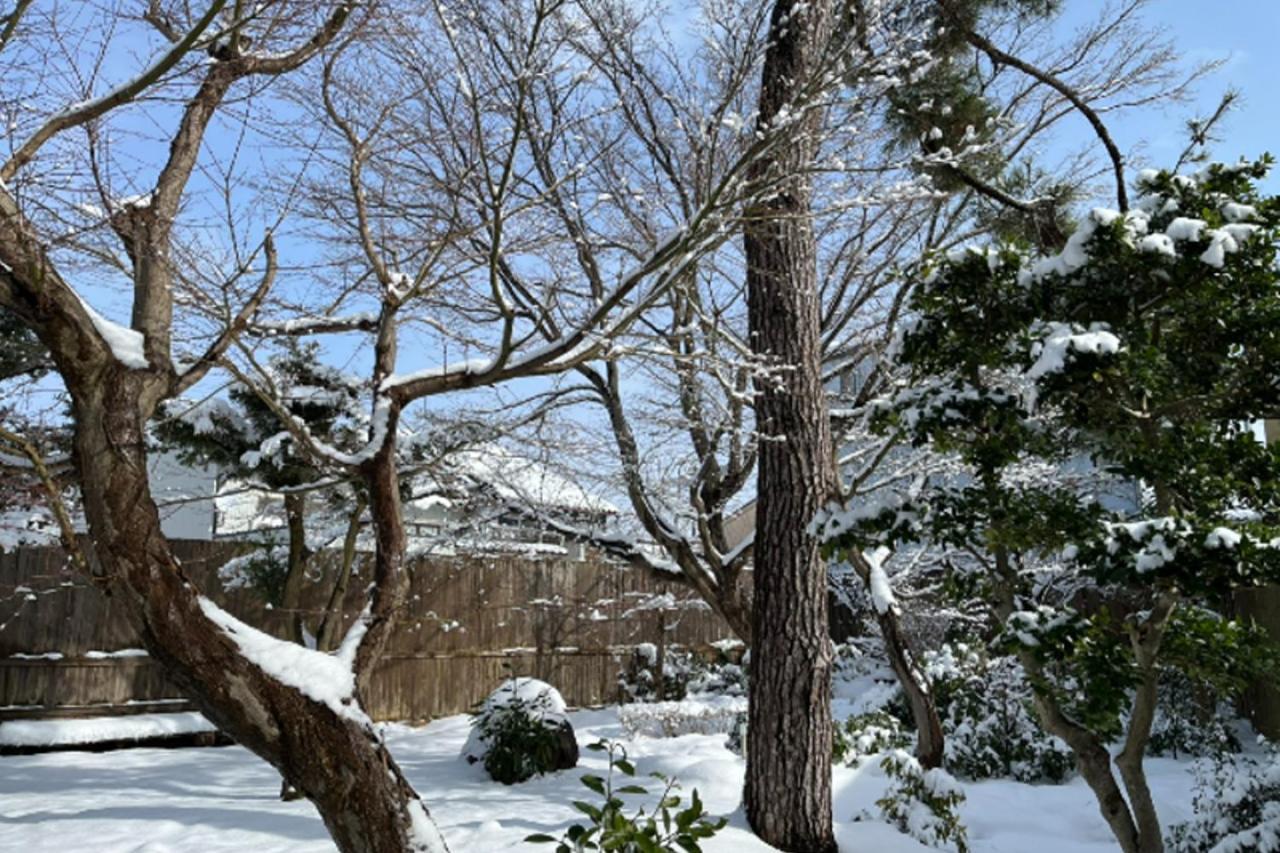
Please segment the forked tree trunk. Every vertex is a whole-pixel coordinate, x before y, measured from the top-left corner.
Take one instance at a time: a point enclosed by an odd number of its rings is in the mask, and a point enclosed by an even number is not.
[[[215,725],[279,770],[283,777],[314,803],[339,849],[353,853],[439,852],[447,849],[435,834],[421,802],[376,734],[354,719],[269,676],[243,654],[232,639],[203,613],[198,589],[185,574],[164,536],[147,477],[143,412],[156,395],[156,376],[113,366],[58,365],[70,382],[76,427],[75,452],[96,565],[94,583],[120,603],[149,652],[171,679]]]
[[[745,236],[749,325],[753,350],[773,369],[757,380],[756,417],[759,432],[757,529],[754,547],[753,623],[745,807],[752,828],[763,841],[788,852],[835,853],[831,803],[832,722],[830,709],[832,654],[828,628],[827,572],[809,522],[834,492],[835,476],[831,437],[821,376],[820,309],[816,279],[816,245],[809,219],[811,194],[804,171],[814,158],[819,116],[812,114],[783,131],[792,135],[755,167],[753,177],[773,180],[777,195],[748,213]],[[764,128],[796,102],[828,34],[830,13],[829,2],[801,3],[779,0],[773,8],[763,73],[759,120]]]
[[[891,606],[882,612],[875,608],[877,624],[885,646],[886,655],[897,678],[912,716],[917,734],[916,757],[925,768],[941,768],[944,758],[944,734],[935,701],[923,674],[914,662],[902,628],[901,615],[896,607]],[[859,551],[849,555],[851,565],[865,586],[870,590],[871,578],[871,566]]]

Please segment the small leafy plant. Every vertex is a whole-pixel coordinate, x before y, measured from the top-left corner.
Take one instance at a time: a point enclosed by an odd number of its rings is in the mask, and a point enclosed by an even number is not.
[[[636,771],[621,744],[603,739],[586,747],[592,751],[608,753],[609,768],[605,777],[589,774],[581,777],[581,783],[604,800],[600,805],[584,801],[574,801],[573,806],[591,820],[588,824],[574,824],[558,839],[546,834],[529,835],[524,841],[531,843],[556,843],[556,853],[603,850],[627,853],[701,853],[700,842],[713,836],[725,826],[727,820],[708,816],[696,790],[692,791],[689,805],[682,809],[676,781],[656,772],[649,774],[664,786],[652,814],[642,808],[628,815],[620,795],[649,793],[643,786],[628,782],[615,787],[615,773],[624,781],[635,777]]]
[[[889,752],[880,764],[891,781],[890,787],[877,804],[884,819],[924,844],[934,847],[947,847],[952,844],[957,853],[969,853],[966,831],[957,814],[957,808],[966,800],[963,790],[949,774],[939,768],[925,770],[913,756],[901,749]]]

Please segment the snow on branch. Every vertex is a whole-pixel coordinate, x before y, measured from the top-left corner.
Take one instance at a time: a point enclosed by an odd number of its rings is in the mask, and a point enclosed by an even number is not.
[[[297,690],[310,699],[326,706],[339,715],[374,731],[372,721],[360,706],[355,696],[356,681],[354,671],[355,656],[366,627],[365,618],[358,619],[337,651],[332,654],[313,650],[292,642],[275,638],[241,621],[202,596],[198,601],[204,615],[218,626],[235,644],[247,660],[272,679]]]

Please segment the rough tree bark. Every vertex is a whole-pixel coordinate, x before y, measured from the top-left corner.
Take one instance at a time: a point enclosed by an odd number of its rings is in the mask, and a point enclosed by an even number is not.
[[[288,619],[289,639],[298,644],[304,644],[305,637],[304,633],[305,623],[301,612],[302,592],[306,569],[311,555],[306,543],[306,497],[304,493],[290,492],[285,494],[284,503],[288,534],[288,555],[286,575],[281,596],[281,606]]]
[[[137,401],[149,397],[147,375],[112,364],[90,371],[71,385],[76,428],[75,451],[98,571],[94,580],[107,594],[120,601],[143,642],[171,679],[218,727],[277,768],[287,782],[313,801],[340,850],[364,853],[442,849],[421,846],[414,838],[415,811],[426,812],[383,744],[356,721],[270,677],[244,657],[230,637],[203,614],[197,589],[170,551],[147,480],[144,448],[145,422]]]
[[[749,211],[745,231],[749,325],[753,350],[773,368],[757,380],[756,415],[759,433],[757,530],[754,548],[752,655],[748,733],[748,762],[744,801],[750,825],[764,841],[788,852],[835,853],[831,806],[831,645],[828,632],[827,575],[816,538],[808,531],[815,514],[834,493],[836,481],[829,422],[821,377],[820,306],[816,278],[816,248],[810,220],[811,191],[803,172],[815,156],[819,115],[812,112],[792,125],[788,137],[754,167],[754,177],[772,180],[778,191],[770,200]],[[779,0],[772,11],[760,98],[759,123],[764,128],[794,106],[828,38],[831,14],[829,2],[801,3]]]

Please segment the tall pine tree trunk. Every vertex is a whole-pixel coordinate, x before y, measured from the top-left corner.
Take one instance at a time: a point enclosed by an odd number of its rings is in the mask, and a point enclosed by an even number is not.
[[[820,308],[816,278],[816,245],[809,218],[811,194],[804,172],[814,157],[820,116],[811,113],[782,132],[789,136],[756,166],[754,177],[773,181],[777,193],[749,213],[745,233],[749,323],[752,347],[773,369],[757,381],[756,415],[759,433],[757,530],[754,548],[754,598],[745,810],[752,827],[762,840],[784,851],[835,853],[831,805],[831,644],[828,631],[827,575],[816,538],[808,533],[812,518],[834,492],[835,476],[831,437],[820,368]],[[829,33],[831,15],[829,2],[801,3],[779,0],[773,9],[760,98],[759,122],[766,130],[777,117],[794,106]]]

